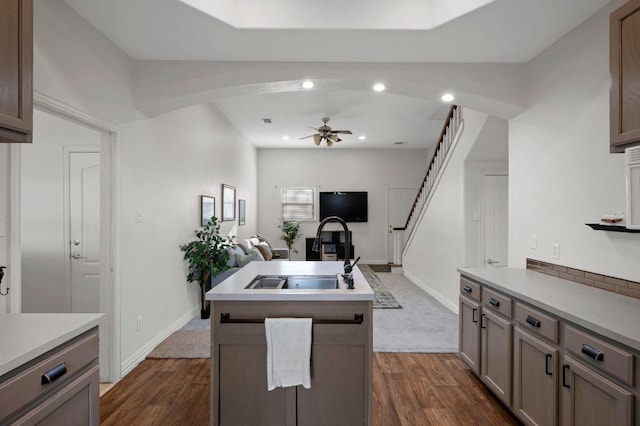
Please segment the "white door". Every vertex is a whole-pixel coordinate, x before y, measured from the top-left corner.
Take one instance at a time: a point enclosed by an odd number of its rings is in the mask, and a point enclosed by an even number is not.
[[[508,176],[502,175],[487,175],[483,177],[484,215],[484,259],[486,267],[503,267],[507,265],[508,223]]]
[[[100,152],[69,152],[69,219],[70,241],[70,311],[76,313],[95,313],[100,312]]]
[[[394,263],[394,248],[393,227],[404,227],[410,210],[417,194],[418,190],[417,188],[388,188],[388,263]]]

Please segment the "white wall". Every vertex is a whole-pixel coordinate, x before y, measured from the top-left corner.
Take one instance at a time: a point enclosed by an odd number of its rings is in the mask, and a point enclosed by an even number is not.
[[[69,312],[67,273],[65,269],[64,200],[64,148],[74,146],[93,146],[100,150],[101,133],[97,131],[36,109],[34,113],[33,143],[21,145],[21,198],[22,292],[22,312]]]
[[[280,238],[279,219],[282,215],[280,196],[282,187],[316,187],[316,191],[368,191],[368,223],[348,223],[353,236],[353,243],[356,256],[360,256],[363,263],[387,263],[388,216],[388,188],[416,188],[423,178],[426,170],[427,150],[333,150],[329,148],[299,150],[287,149],[258,149],[258,231],[274,245],[286,247]],[[315,237],[319,221],[305,222],[301,224],[302,235],[293,245],[300,251],[291,258],[298,260],[305,260],[305,237]],[[324,230],[343,229],[336,224],[328,224]]]
[[[459,275],[456,269],[465,265],[465,159],[476,141],[488,118],[487,114],[463,108],[464,128],[429,204],[421,220],[416,226],[414,234],[403,257],[403,269],[406,276],[452,310],[457,312],[457,299],[459,291]]]
[[[246,225],[239,228],[241,236],[256,233],[256,149],[242,138],[217,109],[210,105],[200,105],[165,114],[154,119],[142,120],[122,126],[120,154],[121,180],[120,242],[121,328],[123,362],[132,357],[147,343],[199,304],[197,284],[185,284],[185,266],[178,246],[195,238],[193,231],[199,227],[200,209],[200,195],[213,195],[216,199],[216,215],[221,216],[221,183],[237,186],[237,198],[247,199]],[[225,222],[220,231],[224,234],[231,232],[237,222]],[[143,331],[136,332],[136,319],[139,315],[143,317]],[[143,223],[135,223],[135,210],[142,210]]]
[[[127,371],[170,331],[200,311],[197,284],[186,284],[185,267],[179,245],[194,238],[193,230],[199,226],[200,195],[216,196],[216,212],[220,213],[220,188],[222,183],[234,185],[238,190],[237,197],[247,200],[247,225],[236,229],[233,223],[225,223],[221,231],[249,235],[256,232],[257,197],[256,192],[256,151],[212,105],[199,105],[172,112],[150,119],[136,110],[133,103],[132,60],[86,23],[61,0],[36,0],[34,14],[34,83],[36,91],[84,112],[120,129],[113,163],[120,174],[115,189],[120,198],[116,199],[117,251],[115,275],[120,290],[121,352],[121,367]],[[144,214],[142,223],[135,223],[135,212],[138,208]],[[136,319],[142,315],[142,331],[136,332]],[[48,135],[50,128],[43,126],[41,135]],[[54,183],[62,189],[62,181]]]
[[[530,104],[527,111],[511,121],[509,125],[510,198],[509,261],[511,266],[523,267],[527,257],[640,282],[640,240],[636,234],[630,234],[594,231],[584,225],[588,222],[597,222],[603,214],[625,211],[624,159],[622,154],[609,154],[609,14],[620,2],[613,3],[583,23],[532,61],[528,67]],[[551,243],[560,243],[560,259],[552,259]],[[537,234],[538,250],[529,249],[530,234]]]

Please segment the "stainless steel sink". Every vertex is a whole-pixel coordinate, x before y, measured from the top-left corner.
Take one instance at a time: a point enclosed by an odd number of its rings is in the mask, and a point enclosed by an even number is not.
[[[339,289],[339,281],[337,275],[297,275],[293,276],[265,275],[258,275],[244,289],[263,289],[267,290],[290,289]]]
[[[289,276],[286,281],[284,288],[289,289],[339,289],[339,282],[337,276],[333,275],[328,275],[326,276]]]
[[[287,277],[285,276],[264,276],[260,275],[255,277],[250,284],[245,287],[245,289],[281,289],[285,284]]]

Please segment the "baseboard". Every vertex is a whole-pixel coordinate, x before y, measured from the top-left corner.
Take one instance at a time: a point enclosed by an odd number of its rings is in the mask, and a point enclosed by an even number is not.
[[[179,330],[181,328],[194,318],[199,317],[200,315],[200,306],[198,305],[189,312],[180,318],[163,331],[126,360],[121,363],[121,379],[126,375],[141,362],[145,359],[148,354],[159,344],[175,331]]]
[[[433,297],[444,306],[449,309],[456,314],[459,314],[459,306],[446,298],[440,293],[410,273],[404,270],[404,275],[411,281]]]

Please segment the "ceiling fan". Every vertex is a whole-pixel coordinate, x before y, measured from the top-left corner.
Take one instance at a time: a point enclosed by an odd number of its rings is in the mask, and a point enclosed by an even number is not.
[[[319,133],[317,133],[300,138],[300,139],[304,139],[312,137],[315,145],[319,145],[324,139],[328,147],[332,147],[333,143],[340,142],[342,139],[339,138],[338,134],[352,134],[351,130],[334,130],[326,124],[330,120],[329,117],[322,117],[323,125],[318,128],[310,127],[315,130]]]

